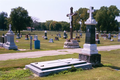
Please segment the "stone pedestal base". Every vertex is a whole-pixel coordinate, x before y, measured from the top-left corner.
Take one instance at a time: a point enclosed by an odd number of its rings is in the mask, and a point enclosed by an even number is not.
[[[82,53],[90,55],[88,54],[98,54],[97,45],[95,44],[84,44],[83,46]]]
[[[64,48],[71,48],[69,49],[74,48],[80,48],[79,43],[78,44],[77,40],[72,40],[64,42]]]
[[[88,54],[80,53],[79,55],[79,59],[82,60],[86,61],[86,62],[90,63],[94,66],[99,65],[101,65],[101,55],[99,54]]]
[[[3,43],[0,42],[0,47],[3,47]]]

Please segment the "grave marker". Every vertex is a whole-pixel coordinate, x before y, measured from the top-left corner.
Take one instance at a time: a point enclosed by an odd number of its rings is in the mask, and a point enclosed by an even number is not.
[[[9,24],[9,30],[6,34],[7,38],[7,43],[6,41],[3,45],[4,48],[9,49],[16,49],[14,50],[18,49],[14,42],[14,34],[12,30],[11,29],[11,24]]]
[[[101,56],[102,55],[98,54],[97,45],[95,43],[95,26],[97,23],[95,20],[95,18],[94,20],[92,14],[94,11],[93,7],[90,7],[89,11],[88,9],[89,17],[85,23],[86,25],[86,34],[85,43],[82,50],[82,53],[79,53],[79,58],[80,60],[84,60],[90,63],[92,63],[92,65],[100,65],[101,63]]]
[[[73,39],[73,27],[72,29],[73,25],[73,16],[77,15],[77,13],[73,13],[73,7],[71,7],[70,10],[70,14],[67,14],[67,18],[68,16],[70,20],[70,39]]]

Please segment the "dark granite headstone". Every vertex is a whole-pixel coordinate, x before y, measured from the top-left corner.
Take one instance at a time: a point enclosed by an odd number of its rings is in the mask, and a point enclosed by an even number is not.
[[[59,38],[57,37],[55,37],[55,40],[59,40]]]
[[[98,65],[102,64],[101,63],[101,56],[102,55],[98,54],[97,45],[95,43],[95,26],[97,23],[93,17],[92,15],[92,11],[93,13],[94,11],[93,7],[90,7],[89,11],[88,9],[89,17],[85,23],[86,25],[86,34],[85,43],[82,50],[82,53],[79,54],[79,59],[82,60],[86,61],[90,63],[92,63],[93,66]]]
[[[87,29],[86,34],[86,36],[85,43],[90,44],[95,44],[95,25],[86,25],[86,31]]]

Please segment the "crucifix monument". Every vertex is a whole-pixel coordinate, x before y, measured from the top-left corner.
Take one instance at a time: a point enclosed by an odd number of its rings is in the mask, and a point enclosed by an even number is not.
[[[66,16],[70,18],[70,39],[73,39],[73,27],[72,29],[73,25],[73,16],[77,15],[77,13],[73,13],[73,7],[71,7],[70,10],[70,14],[66,14],[68,15]]]
[[[73,7],[71,7],[70,10],[70,14],[67,14],[67,18],[68,16],[70,20],[70,39],[65,42],[64,44],[64,48],[79,48],[80,47],[78,42],[76,41],[78,40],[73,39],[73,27],[72,29],[73,25],[73,16],[77,15],[77,13],[73,13]]]
[[[86,33],[85,44],[83,46],[82,53],[79,54],[79,58],[80,60],[84,60],[90,63],[92,63],[92,65],[97,65],[101,64],[101,56],[102,55],[98,54],[97,45],[95,43],[95,26],[97,23],[95,19],[93,18],[92,14],[94,11],[93,7],[89,7],[91,8],[87,11],[89,13],[89,17],[85,23],[86,25]]]

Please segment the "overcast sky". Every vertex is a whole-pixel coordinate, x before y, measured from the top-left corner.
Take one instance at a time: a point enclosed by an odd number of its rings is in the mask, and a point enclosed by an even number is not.
[[[28,11],[29,15],[37,19],[39,20],[37,21],[44,22],[47,20],[63,21],[67,21],[68,23],[69,19],[70,18],[66,17],[66,13],[67,15],[70,11],[70,7],[73,7],[73,11],[75,11],[79,9],[80,8],[90,8],[88,7],[92,6],[96,9],[100,9],[100,7],[105,6],[109,7],[111,5],[115,5],[119,10],[120,8],[120,0],[0,0],[0,12],[2,12],[3,11],[8,13],[8,17],[9,16],[12,8],[16,8],[19,7],[19,6],[24,8]],[[120,18],[117,18],[118,21],[120,21]]]

